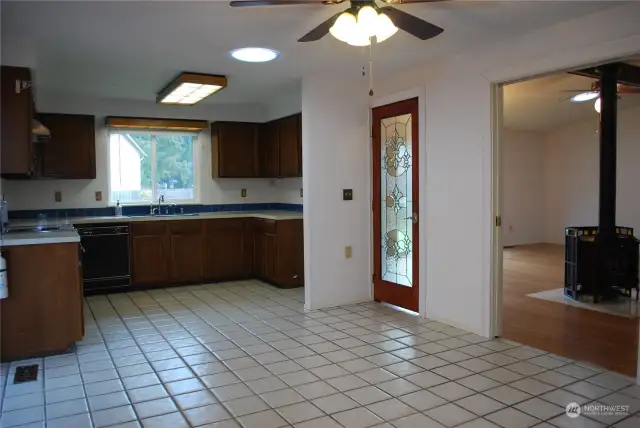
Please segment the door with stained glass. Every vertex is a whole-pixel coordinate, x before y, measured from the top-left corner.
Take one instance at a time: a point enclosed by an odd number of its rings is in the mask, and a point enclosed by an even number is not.
[[[374,300],[385,302],[417,312],[419,297],[418,270],[418,162],[418,98],[374,108],[372,116],[373,136],[373,192],[374,256]]]

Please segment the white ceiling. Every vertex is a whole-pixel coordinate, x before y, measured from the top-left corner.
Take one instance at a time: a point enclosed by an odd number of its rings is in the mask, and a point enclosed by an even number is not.
[[[216,103],[266,102],[283,91],[298,87],[301,76],[310,73],[352,73],[358,75],[368,59],[368,50],[348,46],[328,36],[318,42],[302,44],[295,41],[324,20],[347,6],[290,6],[244,9],[229,7],[227,1],[146,1],[18,2],[2,1],[2,64],[23,65],[35,69],[37,90],[81,96],[155,101],[156,93],[182,71],[228,75],[229,88],[204,101]],[[425,63],[429,59],[512,37],[568,19],[592,13],[617,4],[610,2],[538,2],[513,0],[506,2],[471,1],[408,5],[399,7],[443,27],[444,33],[431,41],[420,41],[402,32],[374,48],[374,75],[380,80],[394,72]],[[268,64],[244,64],[231,59],[226,53],[234,48],[257,45],[275,48],[283,53],[278,60]]]
[[[545,132],[564,125],[583,120],[592,119],[597,122],[598,115],[593,108],[595,100],[578,103],[572,102],[567,99],[577,93],[563,92],[563,90],[580,89],[588,91],[595,79],[563,73],[552,75],[523,82],[506,85],[503,90],[504,96],[503,112],[504,126],[511,129],[520,130]],[[621,95],[618,101],[619,110],[640,106],[640,94],[632,95]],[[630,63],[635,61],[626,61]]]

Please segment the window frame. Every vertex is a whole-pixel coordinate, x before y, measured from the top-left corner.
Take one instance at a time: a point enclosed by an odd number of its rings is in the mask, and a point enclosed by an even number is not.
[[[156,172],[157,164],[156,159],[157,145],[157,136],[174,136],[176,135],[193,137],[192,143],[193,149],[193,171],[194,195],[193,199],[174,199],[165,201],[165,204],[194,205],[200,204],[200,177],[201,173],[200,168],[199,158],[201,154],[201,133],[196,131],[180,130],[141,129],[137,129],[107,128],[107,134],[106,138],[107,148],[107,184],[108,202],[107,206],[116,206],[118,200],[112,200],[111,169],[111,135],[118,134],[126,134],[151,135],[152,139],[151,146],[151,162],[152,170],[151,172],[153,185],[152,188],[152,198],[150,203],[157,204],[158,198]],[[120,206],[137,206],[146,205],[147,201],[140,200],[135,202],[120,202]]]

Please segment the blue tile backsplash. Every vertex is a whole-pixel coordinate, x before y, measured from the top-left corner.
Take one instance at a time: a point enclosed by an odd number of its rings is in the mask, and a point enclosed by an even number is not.
[[[183,209],[183,213],[230,212],[276,210],[286,211],[303,212],[303,205],[299,204],[277,203],[247,203],[245,204],[184,205],[177,205],[177,210]],[[44,214],[50,219],[70,217],[86,217],[109,216],[115,215],[115,207],[102,207],[100,208],[55,209],[43,210],[15,210],[9,212],[9,219],[26,219],[37,218],[39,214]],[[123,215],[143,215],[149,213],[149,205],[141,205],[137,206],[123,206]],[[166,203],[163,208],[169,206]]]

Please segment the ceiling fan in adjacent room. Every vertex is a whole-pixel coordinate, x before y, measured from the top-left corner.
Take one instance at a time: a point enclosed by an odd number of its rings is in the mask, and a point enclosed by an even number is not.
[[[564,90],[564,92],[575,92],[577,94],[567,99],[573,102],[583,102],[590,101],[595,99],[594,106],[596,112],[600,113],[600,81],[595,81],[591,83],[591,88],[587,90],[583,89],[569,90]],[[630,95],[635,94],[640,95],[640,87],[639,87],[618,83],[617,88],[618,98],[622,95]]]
[[[329,33],[339,40],[354,46],[369,46],[374,38],[378,44],[396,33],[400,29],[422,40],[427,40],[437,36],[442,33],[443,29],[422,19],[390,6],[379,7],[374,0],[350,0],[350,7],[343,11],[337,13],[302,37],[297,41],[302,42],[309,42],[319,40]],[[304,5],[316,5],[320,4],[330,6],[344,3],[348,0],[259,0],[251,1],[231,1],[230,6],[235,7],[265,6]],[[385,4],[395,4],[433,3],[448,0],[380,0]]]

